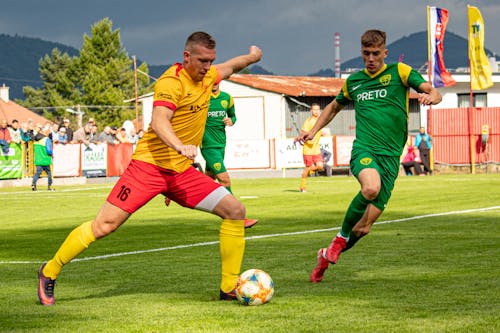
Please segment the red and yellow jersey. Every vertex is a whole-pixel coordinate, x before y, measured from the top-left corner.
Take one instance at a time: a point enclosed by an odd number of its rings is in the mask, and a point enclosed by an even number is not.
[[[209,105],[212,86],[218,80],[218,71],[212,66],[201,82],[194,82],[181,64],[175,64],[164,72],[155,85],[153,106],[163,106],[175,111],[170,121],[177,136],[184,145],[191,145],[200,146],[203,136]],[[183,172],[191,165],[192,161],[164,143],[149,126],[143,137],[138,143],[132,159],[143,161],[160,167],[178,172]]]
[[[313,140],[307,141],[304,143],[303,148],[303,155],[316,155],[321,154],[319,142],[321,137],[321,131],[320,129],[315,135]],[[318,118],[317,117],[313,117],[311,116],[305,121],[301,129],[306,132],[310,131],[314,126]]]

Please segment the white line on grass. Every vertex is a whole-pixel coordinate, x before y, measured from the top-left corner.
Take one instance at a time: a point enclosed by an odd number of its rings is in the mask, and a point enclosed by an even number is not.
[[[106,259],[108,258],[139,254],[149,253],[196,247],[214,245],[218,244],[220,241],[212,241],[210,242],[205,242],[167,247],[153,249],[124,252],[110,254],[90,257],[76,258],[72,262],[82,261]],[[482,212],[500,209],[500,206],[489,207],[448,212],[429,214],[379,222],[374,223],[377,225],[403,222],[428,218],[452,215],[464,214],[478,212]],[[339,230],[341,227],[333,227],[335,228],[319,229],[284,233],[263,235],[252,236],[244,238],[247,240],[280,237],[315,233]],[[39,264],[42,262],[36,261],[0,261],[0,264]]]

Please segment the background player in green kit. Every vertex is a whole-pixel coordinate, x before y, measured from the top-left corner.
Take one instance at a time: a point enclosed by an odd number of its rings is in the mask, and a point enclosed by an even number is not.
[[[227,93],[219,90],[219,83],[213,84],[206,125],[201,147],[201,153],[206,162],[205,173],[209,176],[215,179],[232,194],[230,178],[225,166],[224,162],[226,142],[226,126],[233,126],[236,121],[236,116],[233,98]],[[245,228],[251,227],[258,222],[258,220],[245,218]]]
[[[438,104],[441,100],[441,94],[424,80],[422,76],[408,65],[402,63],[384,64],[387,53],[385,32],[378,30],[368,30],[361,36],[361,54],[366,68],[349,76],[338,96],[326,107],[313,128],[297,137],[295,141],[304,142],[313,139],[315,134],[333,119],[340,110],[351,101],[355,104],[356,138],[353,144],[350,165],[351,171],[361,185],[361,190],[353,199],[345,215],[341,230],[328,247],[320,249],[317,256],[317,263],[310,277],[310,282],[320,282],[330,263],[335,265],[341,252],[349,249],[362,237],[368,234],[372,225],[382,213],[388,203],[399,169],[399,161],[408,135],[408,104],[410,87],[419,92],[418,100],[422,105]]]

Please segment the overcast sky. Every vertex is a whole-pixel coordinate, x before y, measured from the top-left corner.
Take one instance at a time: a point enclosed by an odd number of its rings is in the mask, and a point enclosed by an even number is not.
[[[127,53],[155,65],[168,64],[182,60],[182,51],[186,37],[193,31],[203,30],[213,35],[217,41],[218,62],[248,51],[248,47],[253,44],[260,46],[264,54],[260,65],[276,74],[304,75],[334,66],[334,33],[339,32],[341,36],[341,62],[360,55],[359,37],[366,29],[375,28],[385,30],[391,43],[404,36],[427,29],[426,4],[448,9],[450,18],[447,31],[451,31],[463,37],[467,38],[467,3],[478,7],[485,22],[485,43],[487,48],[498,53],[500,49],[500,0],[467,1],[453,0],[434,1],[380,0],[375,1],[361,0],[338,1],[334,0],[175,0],[42,0],[3,0],[0,6],[0,33],[40,38],[44,40],[63,43],[80,49],[84,34],[90,34],[91,26],[107,16],[113,21],[113,29],[120,29],[122,43]]]

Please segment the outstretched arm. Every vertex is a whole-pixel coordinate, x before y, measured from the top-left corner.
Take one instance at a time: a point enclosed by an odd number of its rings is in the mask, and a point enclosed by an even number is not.
[[[238,56],[230,59],[223,63],[218,64],[214,65],[217,69],[222,78],[225,79],[229,77],[234,73],[236,73],[250,65],[257,62],[261,60],[262,54],[261,49],[256,46],[250,46],[248,54]]]

